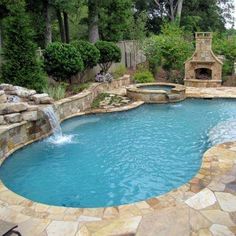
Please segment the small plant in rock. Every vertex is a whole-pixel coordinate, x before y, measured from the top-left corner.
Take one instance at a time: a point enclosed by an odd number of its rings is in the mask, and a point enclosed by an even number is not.
[[[104,72],[107,73],[112,64],[113,63],[117,63],[121,61],[121,51],[119,47],[114,43],[113,42],[101,41],[97,41],[95,44],[95,45],[100,52],[100,57],[99,62],[98,60],[99,65]]]
[[[48,94],[51,97],[56,100],[59,100],[65,98],[66,92],[66,85],[62,83],[56,86],[54,86],[50,85],[44,88],[43,91],[43,92]]]
[[[117,67],[114,71],[113,73],[112,71],[112,76],[113,74],[114,79],[117,79],[121,77],[127,72],[127,68],[123,65],[121,65]]]
[[[89,88],[90,84],[91,83],[82,83],[78,85],[73,85],[72,89],[72,93],[75,94],[82,92],[84,90]]]
[[[48,75],[53,76],[54,79],[58,81],[63,81],[70,80],[73,75],[75,75],[80,72],[84,69],[84,65],[81,56],[79,52],[73,45],[57,42],[48,45],[44,52],[44,59],[45,69],[48,74]]]
[[[109,94],[107,93],[102,93],[98,95],[94,100],[91,106],[91,108],[96,109],[94,108],[99,108],[100,106],[100,102],[101,102],[107,97],[109,97]]]
[[[155,81],[155,80],[152,73],[149,71],[139,71],[134,74],[134,79],[136,83],[150,83]]]

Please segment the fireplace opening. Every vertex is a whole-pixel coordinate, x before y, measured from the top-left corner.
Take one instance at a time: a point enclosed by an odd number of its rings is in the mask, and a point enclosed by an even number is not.
[[[196,69],[195,72],[195,78],[201,80],[211,80],[212,78],[212,70],[205,68],[198,68],[200,69]]]

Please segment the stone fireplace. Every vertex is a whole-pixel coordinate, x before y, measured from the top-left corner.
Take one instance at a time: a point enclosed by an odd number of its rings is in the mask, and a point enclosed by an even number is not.
[[[194,53],[192,57],[185,62],[185,77],[184,81],[186,86],[197,87],[217,87],[221,86],[222,80],[222,68],[223,62],[213,53],[212,48],[212,32],[197,32],[195,36],[196,38],[196,48]]]

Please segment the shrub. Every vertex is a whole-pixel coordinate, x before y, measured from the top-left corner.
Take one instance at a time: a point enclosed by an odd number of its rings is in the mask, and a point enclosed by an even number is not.
[[[48,75],[53,76],[55,80],[64,81],[69,79],[70,81],[71,76],[75,75],[83,70],[84,67],[82,59],[80,54],[76,48],[73,45],[57,42],[48,45],[44,52],[44,59],[45,69],[48,74]]]
[[[73,85],[72,90],[73,94],[76,94],[82,92],[84,90],[89,88],[90,84],[91,83],[82,83],[78,85]]]
[[[155,79],[154,78],[151,72],[149,71],[138,71],[140,72],[136,72],[134,75],[134,78],[135,82],[140,83],[147,83],[154,82]]]
[[[47,83],[45,74],[42,69],[42,65],[40,61],[37,57],[36,52],[37,46],[33,41],[34,33],[31,27],[29,17],[25,11],[25,5],[23,1],[18,1],[15,3],[12,1],[8,6],[10,14],[4,21],[4,33],[5,39],[3,53],[4,58],[4,62],[2,66],[2,77],[4,82],[26,87],[41,92],[43,88]]]
[[[213,50],[216,54],[220,55],[224,55],[225,58],[223,66],[223,75],[232,75],[234,68],[234,63],[236,60],[236,35],[228,36],[229,35],[224,35],[214,34],[213,41]]]
[[[62,84],[60,84],[56,86],[48,86],[43,89],[43,91],[49,95],[51,97],[56,100],[59,100],[64,98],[66,93],[66,85],[61,83]]]
[[[176,25],[172,23],[173,24],[167,24],[163,26],[161,34],[157,36],[154,36],[146,40],[144,44],[144,50],[147,57],[153,69],[155,70],[155,67],[163,67],[166,71],[176,70],[180,70],[183,68],[183,64],[192,53],[193,51],[193,47],[192,43],[187,40],[184,34],[184,31]]]
[[[121,58],[121,51],[119,47],[114,43],[105,41],[97,41],[95,44],[95,45],[100,52],[100,54],[99,65],[104,72],[107,72],[111,66],[113,62],[118,63],[116,62],[120,62]]]
[[[95,45],[87,41],[79,40],[72,42],[72,45],[76,47],[76,48],[79,52],[83,61],[85,69],[93,68],[93,67],[97,65],[100,57],[100,53],[98,49],[95,46]]]
[[[112,74],[113,74],[114,79],[117,79],[121,77],[127,72],[127,68],[123,65],[119,65],[114,71]]]

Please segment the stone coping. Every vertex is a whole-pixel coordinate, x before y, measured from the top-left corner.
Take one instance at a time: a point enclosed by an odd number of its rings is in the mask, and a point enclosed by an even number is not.
[[[131,92],[135,92],[139,93],[140,92],[144,94],[165,94],[170,93],[168,92],[170,91],[160,90],[162,89],[155,90],[147,89],[141,87],[150,86],[169,86],[173,88],[169,90],[171,91],[170,92],[175,91],[179,91],[177,92],[183,91],[184,93],[185,89],[185,86],[179,84],[169,83],[159,82],[155,82],[157,83],[145,83],[132,85],[127,88],[127,90]]]

